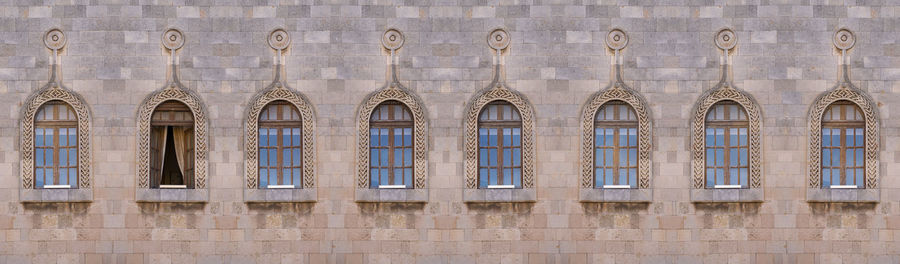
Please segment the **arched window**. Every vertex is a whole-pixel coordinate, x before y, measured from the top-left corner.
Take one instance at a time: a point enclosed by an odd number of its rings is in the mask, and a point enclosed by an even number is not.
[[[151,129],[150,138],[150,188],[194,188],[194,118],[190,108],[183,103],[175,100],[168,100],[158,105],[153,112],[150,122]]]
[[[725,100],[717,103],[708,110],[706,117],[705,133],[706,167],[706,188],[748,188],[749,160],[748,128],[749,123],[747,114],[742,106],[733,101]]]
[[[516,107],[505,101],[494,101],[484,106],[478,118],[478,144],[479,148],[478,157],[479,163],[478,172],[479,188],[522,188],[522,119]]]
[[[34,124],[35,178],[35,188],[78,188],[78,147],[77,124],[78,118],[72,107],[65,102],[54,100],[41,105],[34,118]]]
[[[413,178],[414,174],[414,155],[413,151],[414,143],[414,123],[412,114],[406,106],[398,101],[389,100],[381,103],[371,112],[369,129],[370,143],[369,149],[370,155],[370,188],[414,188]]]
[[[621,101],[611,101],[602,105],[596,113],[594,128],[594,172],[595,188],[637,188],[638,180],[638,122],[636,114],[631,106]]]
[[[822,163],[822,176],[824,188],[863,188],[865,175],[865,117],[857,105],[848,101],[837,101],[828,106],[822,117]]]
[[[265,106],[259,116],[259,131],[258,138],[259,164],[258,168],[259,176],[259,188],[301,188],[302,166],[303,159],[302,147],[302,118],[296,107],[285,101],[274,101]]]

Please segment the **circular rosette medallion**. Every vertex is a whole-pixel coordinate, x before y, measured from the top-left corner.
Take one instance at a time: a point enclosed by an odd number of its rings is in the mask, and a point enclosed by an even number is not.
[[[279,28],[274,30],[269,34],[268,41],[269,46],[274,49],[279,50],[284,50],[290,45],[291,41],[289,34],[283,29]]]
[[[835,47],[841,50],[848,50],[854,46],[856,39],[854,33],[847,29],[839,29],[834,35],[833,40]]]
[[[396,50],[400,48],[404,44],[405,38],[403,34],[397,29],[392,28],[385,31],[382,38],[382,43],[385,48],[389,50]]]
[[[509,33],[505,30],[501,28],[497,28],[492,31],[488,36],[487,42],[492,49],[498,50],[502,50],[508,47],[510,43],[510,38]]]
[[[623,49],[627,46],[628,42],[628,37],[625,32],[620,29],[612,29],[608,34],[606,39],[606,43],[609,48],[615,50],[619,50]]]
[[[67,39],[65,35],[61,30],[55,28],[48,31],[45,35],[43,39],[44,43],[46,47],[52,50],[57,50],[61,49],[66,45]]]
[[[734,31],[730,29],[726,28],[721,30],[716,34],[715,41],[716,46],[721,49],[728,50],[733,49],[736,45],[737,41],[737,37]]]
[[[162,43],[167,49],[174,50],[181,48],[185,42],[183,34],[180,30],[174,28],[170,28],[164,33],[162,37]]]

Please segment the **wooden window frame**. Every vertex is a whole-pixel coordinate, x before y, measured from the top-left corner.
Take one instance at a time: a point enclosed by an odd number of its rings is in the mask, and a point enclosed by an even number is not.
[[[715,130],[720,128],[724,130],[723,138],[724,142],[721,146],[713,142],[711,146],[709,141],[705,143],[704,150],[704,155],[710,149],[723,151],[723,166],[718,166],[713,160],[713,166],[709,165],[710,161],[708,156],[704,165],[705,169],[704,178],[708,181],[709,177],[708,173],[709,169],[715,170],[720,169],[724,170],[723,182],[727,184],[719,184],[715,182],[718,177],[714,177],[713,188],[723,185],[728,186],[731,181],[731,169],[746,169],[748,172],[747,178],[748,187],[741,184],[741,188],[749,188],[750,176],[750,162],[749,135],[750,131],[749,124],[749,116],[746,109],[740,104],[736,102],[728,100],[724,100],[713,104],[707,112],[705,118],[705,129],[703,132],[705,137],[709,136],[708,131],[711,129]],[[730,153],[732,149],[744,150],[748,153],[746,162],[747,166],[740,166],[732,167],[730,164]],[[731,129],[745,129],[747,138],[747,144],[742,145],[738,141],[735,146],[731,141]],[[709,120],[709,116],[713,114],[717,105],[723,105],[724,114],[725,120]],[[744,120],[728,120],[729,118],[732,105],[743,111]],[[738,172],[738,183],[742,182],[740,174]],[[710,185],[707,182],[707,189]],[[739,164],[743,161],[739,159]],[[740,133],[736,136],[740,137]],[[715,139],[715,134],[712,139]]]
[[[275,147],[269,142],[268,146],[263,146],[259,144],[259,138],[257,141],[258,151],[276,149],[276,167],[258,165],[258,175],[261,183],[262,174],[262,170],[266,170],[275,169],[277,173],[277,185],[267,181],[266,187],[264,187],[260,184],[260,188],[271,188],[268,186],[282,186],[291,185],[295,188],[302,188],[303,177],[305,176],[303,173],[303,146],[303,140],[302,117],[298,109],[292,104],[285,101],[279,100],[268,103],[261,112],[258,122],[258,130],[269,129],[275,129],[277,133]],[[292,133],[294,129],[300,130],[299,139],[299,145],[292,145],[286,146],[284,140],[284,129],[290,129]],[[291,161],[293,162],[293,153],[295,149],[300,150],[300,160],[298,164],[293,164],[295,166],[285,166],[284,161],[284,151],[288,149],[291,154]],[[299,169],[300,173],[299,182],[293,182],[293,176],[289,177],[291,184],[286,184],[288,181],[284,174],[284,169],[289,169],[292,176],[295,169]],[[267,113],[268,108],[273,106],[276,111],[277,120],[262,120],[262,113]],[[295,112],[298,118],[297,120],[283,119],[284,115],[290,113],[284,113],[284,107],[280,106],[287,106]],[[267,162],[273,158],[267,155]],[[272,177],[267,173],[266,177]],[[257,158],[261,159],[261,155]]]
[[[627,185],[631,188],[636,188],[637,182],[632,183],[630,182],[631,177],[627,177],[626,183],[622,184],[619,180],[619,173],[620,169],[624,169],[629,170],[634,169],[635,173],[635,181],[639,181],[639,168],[640,160],[638,151],[640,144],[640,138],[638,134],[638,127],[639,121],[636,113],[632,106],[622,101],[614,100],[603,104],[597,110],[594,115],[594,132],[593,161],[592,166],[594,170],[594,183],[597,183],[597,169],[612,169],[613,175],[613,184],[604,182],[604,185],[617,186],[622,186]],[[613,139],[614,141],[612,146],[601,146],[596,143],[597,129],[613,129]],[[597,162],[597,150],[604,150],[611,149],[613,153],[613,157],[612,166],[599,166]],[[619,143],[621,129],[634,129],[636,140],[634,146],[628,146],[627,141],[624,146]],[[630,157],[629,153],[631,149],[635,149],[635,156],[636,164],[633,166],[620,167],[620,150],[626,150],[626,162]],[[620,119],[620,108],[621,104],[629,108],[634,115],[634,120]],[[606,107],[613,110],[613,116],[614,120],[599,120],[599,112]],[[595,186],[595,188],[604,188],[604,186]]]
[[[369,188],[379,189],[389,186],[399,186],[401,185],[385,184],[380,181],[380,173],[379,176],[379,186],[372,186],[372,170],[388,169],[388,183],[394,183],[396,179],[395,171],[399,169],[402,173],[399,177],[403,187],[402,189],[410,189],[414,188],[415,176],[415,154],[414,143],[416,139],[413,115],[409,108],[404,104],[395,100],[388,100],[381,103],[374,108],[369,118],[369,138],[374,130],[388,129],[388,143],[386,147],[380,140],[378,145],[374,146],[370,140],[368,149],[369,161]],[[399,144],[394,141],[396,129],[408,129],[410,132],[410,141],[409,145],[404,145],[401,134],[401,142]],[[410,158],[411,162],[408,166],[402,165],[398,167],[394,165],[396,158],[394,154],[399,149],[401,153],[400,161],[404,161],[406,149],[410,151]],[[386,166],[380,162],[380,157],[372,157],[371,154],[376,148],[379,152],[388,151],[388,165]],[[375,113],[381,113],[382,107],[387,107],[388,111],[387,116],[387,120],[375,120]],[[408,114],[408,119],[394,117],[396,112],[395,107],[400,107],[402,112]],[[378,166],[373,166],[372,162],[374,158],[378,158],[379,162]],[[411,182],[406,182],[406,177],[407,169],[409,170]]]
[[[179,127],[188,128],[195,130],[195,118],[193,112],[190,107],[186,104],[177,100],[170,99],[164,101],[155,107],[151,113],[150,117],[150,127],[165,127],[166,131],[170,127]],[[196,132],[194,131],[191,138],[185,138],[188,142],[184,143],[188,154],[183,158],[188,159],[184,162],[190,166],[182,176],[182,181],[187,189],[196,189],[195,174],[196,167],[194,154],[196,150],[195,148]],[[153,161],[153,155],[150,155],[150,167],[149,165],[151,183],[150,188],[160,189],[162,178],[163,167],[156,168],[154,164],[158,164],[163,161]],[[158,112],[168,112],[168,116],[169,120],[155,120],[154,118]],[[175,114],[180,112],[188,114],[191,120],[176,120]],[[152,135],[149,146],[149,152],[158,151],[152,143]],[[161,156],[165,160],[165,153]],[[151,129],[151,135],[153,130]]]
[[[52,160],[54,165],[50,166],[38,166],[35,161],[34,174],[37,178],[37,169],[51,169],[52,173],[52,184],[47,184],[47,176],[45,172],[43,175],[43,186],[58,186],[61,181],[60,176],[60,169],[75,169],[75,183],[69,182],[69,188],[77,188],[79,180],[79,153],[78,149],[79,145],[78,134],[78,118],[73,107],[67,103],[57,100],[51,100],[41,105],[38,109],[37,114],[43,113],[40,111],[46,107],[52,110],[52,118],[49,120],[40,120],[36,117],[34,123],[35,131],[35,142],[38,135],[37,129],[51,129],[55,134],[51,137],[53,141],[49,147],[45,141],[44,146],[34,146],[34,152],[36,157],[38,149],[49,150],[53,150]],[[74,145],[70,143],[65,146],[60,146],[60,131],[64,129],[68,131],[73,129],[76,133]],[[68,151],[75,148],[75,157],[67,157],[67,163],[74,159],[75,163],[74,166],[60,166],[60,150]],[[74,116],[74,119],[68,120],[61,120],[60,117],[59,105],[65,106]],[[37,188],[37,180],[34,180],[34,187]],[[48,163],[45,153],[44,164]]]
[[[840,145],[834,148],[834,142],[829,146],[821,145],[822,158],[820,162],[820,177],[824,184],[824,175],[826,169],[837,169],[841,173],[840,180],[840,184],[831,183],[829,187],[834,186],[847,186],[852,185],[858,188],[864,188],[865,184],[866,167],[865,154],[865,143],[860,146],[855,146],[851,147],[847,146],[847,129],[858,129],[862,130],[863,142],[866,142],[866,127],[864,114],[857,104],[852,102],[842,100],[831,103],[823,113],[827,114],[831,112],[834,106],[844,106],[840,108],[839,120],[825,120],[824,116],[822,117],[821,130],[823,142],[825,131],[831,129],[838,129],[840,132],[839,140]],[[841,156],[839,166],[824,166],[824,150],[831,150],[838,149]],[[862,162],[855,162],[854,166],[847,166],[847,150],[853,150],[854,154],[859,149],[863,150],[864,156]],[[861,169],[863,173],[854,175],[854,179],[863,177],[863,187],[856,184],[849,184],[847,181],[847,171]],[[859,120],[847,120],[847,114],[848,106],[856,110],[863,119]]]
[[[509,102],[503,101],[493,101],[483,106],[477,117],[478,126],[477,129],[478,145],[476,155],[478,182],[478,188],[491,188],[490,181],[490,175],[487,175],[489,185],[482,187],[480,183],[482,178],[481,169],[497,169],[497,182],[500,183],[504,182],[504,170],[508,169],[512,170],[519,169],[519,177],[523,176],[524,172],[522,159],[524,154],[522,141],[523,129],[522,117],[515,105]],[[518,116],[518,120],[482,120],[480,116],[492,106],[501,106],[501,105],[510,110]],[[497,146],[482,146],[480,133],[482,129],[497,129],[496,140]],[[481,150],[484,149],[490,150],[495,148],[497,152],[497,166],[483,166],[481,163]],[[513,143],[509,147],[504,144],[504,129],[519,129],[520,140],[518,144]],[[510,153],[514,153],[517,148],[520,152],[520,159],[517,167],[515,158],[510,156],[512,166],[503,166],[505,160],[504,153],[506,149],[510,149]],[[502,117],[504,107],[498,107],[497,117]],[[515,185],[515,174],[509,176],[511,185]],[[523,188],[523,186],[513,188],[519,189]],[[523,179],[519,178],[520,184]],[[502,186],[506,184],[497,184]]]

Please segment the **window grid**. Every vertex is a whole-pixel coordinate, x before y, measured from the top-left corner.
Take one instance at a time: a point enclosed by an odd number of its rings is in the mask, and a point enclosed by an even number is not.
[[[77,179],[78,174],[77,133],[77,117],[72,108],[66,103],[59,101],[51,101],[41,106],[35,117],[35,188],[45,188],[45,186],[63,186],[67,185],[71,188],[77,188],[78,184]]]
[[[637,188],[637,173],[638,163],[637,150],[638,146],[637,137],[637,120],[633,109],[622,101],[613,101],[605,104],[598,110],[595,120],[594,161],[594,188],[602,188],[606,185],[615,186],[628,186],[632,188]]]
[[[514,188],[522,188],[521,178],[522,174],[522,158],[521,131],[522,127],[521,118],[515,107],[507,102],[494,102],[485,106],[479,116],[479,150],[478,154],[479,166],[479,188],[491,188],[491,186],[510,186]]]
[[[407,107],[398,101],[385,101],[372,112],[370,119],[370,159],[370,188],[413,188],[413,123],[412,116]]]
[[[300,114],[293,105],[282,101],[277,101],[267,105],[260,114],[258,147],[259,155],[258,165],[259,179],[259,188],[290,186],[294,188],[302,188],[302,135]]]
[[[865,123],[861,112],[858,107],[848,102],[840,101],[830,105],[823,116],[822,129],[822,168],[823,188],[829,188],[836,186],[854,186],[862,189],[865,176],[865,163],[864,159],[865,145]]]
[[[713,188],[727,186],[738,186],[742,188],[748,188],[749,160],[748,128],[749,124],[746,114],[741,106],[731,101],[725,101],[716,104],[707,112],[706,131],[706,188]]]

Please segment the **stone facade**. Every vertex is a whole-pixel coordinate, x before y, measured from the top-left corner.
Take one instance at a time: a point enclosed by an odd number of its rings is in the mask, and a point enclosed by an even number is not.
[[[896,0],[848,1],[685,1],[607,1],[585,0],[330,1],[292,0],[271,7],[272,1],[0,1],[0,263],[900,263],[900,154],[900,118],[894,118],[892,105],[900,105],[900,3]],[[739,40],[733,58],[733,85],[755,98],[762,113],[761,203],[693,203],[691,123],[695,102],[719,82],[720,52],[712,41],[717,30],[732,27]],[[160,44],[160,37],[170,26],[183,30],[186,41],[178,56],[181,84],[199,96],[208,120],[208,167],[204,203],[136,202],[139,107],[147,96],[166,85],[168,51]],[[622,28],[630,38],[622,68],[624,82],[646,100],[652,122],[651,165],[648,203],[582,202],[581,112],[588,99],[611,83],[611,57],[604,39],[611,28]],[[468,103],[492,82],[494,54],[484,41],[488,33],[499,26],[508,29],[512,42],[504,55],[506,85],[529,100],[534,113],[534,203],[464,203],[466,180],[464,130]],[[387,28],[398,28],[407,39],[398,53],[397,76],[402,85],[420,99],[427,122],[426,197],[424,203],[357,202],[357,114],[366,97],[385,85],[388,53],[382,48],[381,35]],[[863,203],[808,202],[809,109],[819,96],[837,84],[839,55],[832,43],[832,35],[843,26],[856,32],[857,44],[848,54],[853,84],[872,98],[878,115],[877,191]],[[22,200],[22,110],[49,79],[51,55],[40,38],[53,26],[65,32],[69,42],[62,51],[60,72],[63,86],[81,96],[90,112],[90,193],[75,203],[35,203]],[[311,197],[245,201],[245,119],[254,98],[274,80],[274,54],[265,41],[270,31],[280,26],[294,38],[285,60],[286,86],[307,98],[315,115],[315,191]]]

